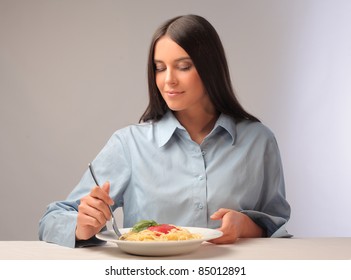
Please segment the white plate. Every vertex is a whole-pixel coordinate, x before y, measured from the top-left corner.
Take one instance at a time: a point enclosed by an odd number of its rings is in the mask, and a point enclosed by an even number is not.
[[[146,242],[140,241],[130,241],[118,240],[116,235],[112,230],[100,232],[95,236],[102,240],[116,243],[121,250],[127,253],[138,255],[149,256],[162,256],[183,254],[191,252],[199,248],[202,242],[206,241],[220,237],[224,234],[220,231],[206,228],[188,227],[182,227],[188,230],[192,233],[197,233],[202,235],[201,239],[188,240],[180,241],[150,241]],[[130,231],[132,229],[130,228],[119,229],[122,234]]]

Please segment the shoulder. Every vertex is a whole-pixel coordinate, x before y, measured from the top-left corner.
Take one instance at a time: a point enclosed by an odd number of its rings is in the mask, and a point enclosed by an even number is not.
[[[152,129],[153,129],[154,125],[154,122],[150,122],[152,121],[148,122],[135,124],[131,124],[119,129],[114,132],[114,134],[118,135],[122,134],[137,133],[143,133],[147,132]]]
[[[257,146],[263,147],[267,147],[267,145],[271,145],[272,143],[276,143],[276,139],[274,134],[271,129],[267,127],[267,126],[260,122],[256,122],[245,120],[236,123],[236,144],[252,145]]]
[[[110,141],[114,141],[113,142],[117,141],[125,143],[127,143],[131,141],[135,142],[136,141],[144,141],[147,139],[153,138],[152,137],[155,125],[155,123],[153,122],[147,122],[143,123],[137,124],[132,124],[116,130],[112,135],[110,139]]]
[[[267,126],[260,122],[249,121],[247,120],[242,120],[244,121],[237,122],[236,125],[238,135],[244,134],[245,135],[250,135],[258,137],[262,137],[264,138],[271,139],[275,137],[274,134],[271,129],[267,127]]]

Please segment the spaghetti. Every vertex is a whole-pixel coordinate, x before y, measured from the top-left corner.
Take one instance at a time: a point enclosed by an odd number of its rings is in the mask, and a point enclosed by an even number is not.
[[[124,234],[120,238],[120,240],[131,241],[179,241],[196,239],[200,239],[203,237],[199,234],[194,234],[186,229],[181,227],[168,224],[164,224],[160,225],[152,226],[138,232],[132,230]]]

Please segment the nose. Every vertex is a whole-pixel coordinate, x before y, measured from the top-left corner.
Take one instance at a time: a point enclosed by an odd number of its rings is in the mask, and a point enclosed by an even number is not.
[[[166,71],[165,82],[167,84],[173,85],[177,83],[177,79],[175,74],[174,71],[173,71],[170,69]]]

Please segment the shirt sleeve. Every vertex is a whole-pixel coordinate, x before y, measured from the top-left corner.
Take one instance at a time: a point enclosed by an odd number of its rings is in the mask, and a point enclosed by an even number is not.
[[[57,201],[49,204],[39,223],[39,239],[44,241],[61,245],[73,248],[76,247],[89,246],[102,244],[104,242],[94,237],[85,241],[75,241],[75,232],[77,221],[79,203],[81,198],[89,193],[91,189],[95,185],[88,168],[78,184],[64,201]],[[123,204],[123,192],[130,178],[129,157],[119,135],[115,133],[110,139],[94,160],[93,164],[95,172],[100,184],[109,181],[111,185],[110,196],[115,202],[112,208],[114,210]]]
[[[39,223],[39,239],[47,242],[54,243],[59,245],[73,248],[76,247],[81,247],[99,245],[105,242],[94,237],[88,240],[80,241],[75,241],[75,233],[77,217],[78,211],[77,213],[78,202],[58,201],[50,204],[47,208],[45,214]]]
[[[267,143],[264,158],[263,174],[264,178],[260,198],[255,209],[240,211],[249,216],[253,221],[264,229],[267,237],[291,237],[292,235],[288,233],[285,226],[289,219],[291,210],[289,204],[286,199],[284,177],[282,164],[280,154],[276,140],[274,136],[272,136]]]

